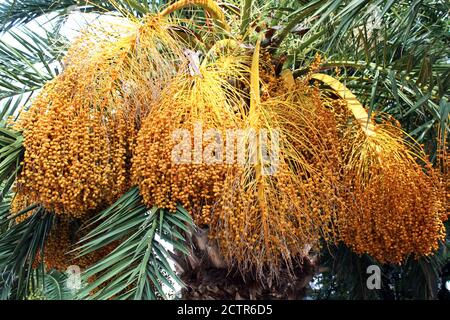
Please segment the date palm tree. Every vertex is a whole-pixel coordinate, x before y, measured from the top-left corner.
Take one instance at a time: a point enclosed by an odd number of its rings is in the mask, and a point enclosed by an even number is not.
[[[292,210],[280,204],[284,199],[275,182],[258,174],[262,161],[244,167],[243,172],[233,167],[212,171],[169,171],[178,177],[165,185],[170,167],[164,160],[166,130],[182,123],[194,124],[200,118],[212,127],[239,127],[243,125],[271,130],[280,127],[286,138],[281,149],[288,165],[285,184],[302,189],[309,178],[319,191],[331,186],[333,196],[340,197],[337,184],[317,171],[323,169],[320,159],[325,152],[358,152],[358,140],[340,136],[345,143],[334,148],[334,140],[326,140],[330,123],[331,111],[352,116],[355,126],[369,137],[373,127],[393,122],[406,133],[398,139],[379,142],[383,152],[399,153],[397,171],[411,164],[405,145],[426,156],[413,163],[432,167],[441,184],[436,202],[443,206],[440,222],[447,220],[449,195],[448,148],[450,109],[448,90],[450,81],[448,3],[444,1],[249,0],[220,2],[211,0],[153,1],[134,0],[86,1],[4,0],[0,5],[0,117],[2,121],[0,131],[0,291],[2,299],[170,299],[176,291],[182,299],[303,299],[307,294],[319,298],[435,298],[444,295],[449,261],[449,236],[441,236],[439,246],[424,256],[407,254],[400,264],[342,239],[345,208],[306,187],[292,197],[308,207],[305,217],[294,222],[296,215],[285,218],[279,212]],[[81,191],[55,194],[48,190],[65,190],[63,180],[41,179],[38,173],[48,160],[56,177],[71,172],[75,157],[82,165],[70,179],[80,178]],[[89,16],[96,17],[74,41],[66,39],[63,32],[69,18]],[[382,265],[383,290],[373,292],[365,287],[366,267],[371,264]],[[257,215],[251,217],[242,206],[234,212],[218,209],[227,200],[222,193],[245,203],[253,201]],[[256,236],[254,248],[242,229],[233,229],[233,220],[257,219]],[[67,266],[80,265],[82,288],[67,288]],[[358,170],[351,166],[337,169],[343,180]],[[300,229],[307,225],[305,234],[289,235],[278,227]],[[88,128],[89,134],[73,138],[66,133],[81,128]],[[70,153],[63,141],[55,137],[66,137],[76,152]],[[324,104],[324,118],[310,105]],[[178,195],[173,203],[164,199],[168,193]],[[88,106],[71,113],[75,103]],[[60,158],[46,157],[57,148]],[[310,282],[319,281],[319,289],[311,290]],[[256,197],[248,199],[238,197],[253,192]],[[407,194],[393,194],[392,198],[407,198]],[[68,120],[60,126],[58,118]],[[300,152],[303,143],[310,147]],[[318,203],[316,212],[311,203]],[[203,195],[211,187],[211,194]]]

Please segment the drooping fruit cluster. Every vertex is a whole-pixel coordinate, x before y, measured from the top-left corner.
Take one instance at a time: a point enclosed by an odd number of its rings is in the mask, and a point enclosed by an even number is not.
[[[375,137],[355,137],[353,152],[357,158],[348,155],[347,164],[344,168],[343,179],[346,208],[339,215],[339,228],[342,241],[348,245],[357,253],[367,253],[381,262],[399,263],[405,260],[410,254],[417,257],[431,254],[438,248],[439,242],[445,238],[445,228],[442,221],[446,219],[442,186],[435,171],[428,162],[424,168],[415,161],[409,150],[398,140],[401,136],[399,131],[390,132],[393,128],[378,126]]]
[[[19,125],[23,131],[25,152],[24,165],[18,182],[17,191],[24,194],[30,201],[41,204],[52,213],[79,218],[89,212],[97,211],[112,203],[130,187],[130,173],[132,148],[141,120],[149,111],[149,107],[161,90],[165,79],[170,78],[175,69],[173,60],[182,54],[163,21],[150,16],[142,25],[129,22],[112,31],[96,28],[84,33],[71,47],[64,61],[65,68],[63,73],[47,85],[33,103],[29,111],[23,115]]]
[[[33,213],[33,209],[29,212],[19,215],[18,215],[21,211],[34,204],[24,193],[18,193],[16,192],[11,202],[10,208],[10,212],[11,216],[16,216],[15,221],[18,223],[24,220],[28,217]]]
[[[211,236],[218,240],[222,253],[228,262],[243,271],[256,271],[257,277],[265,275],[268,279],[279,275],[275,272],[284,262],[290,272],[294,261],[298,261],[308,254],[311,246],[317,244],[319,238],[318,227],[318,220],[314,220],[314,213],[303,200],[309,192],[306,185],[293,176],[292,172],[287,163],[282,161],[278,166],[277,173],[270,177],[265,177],[261,182],[253,177],[246,176],[246,167],[240,175],[226,177],[223,194],[220,201],[221,210],[214,213],[211,225]]]
[[[301,161],[289,160],[296,174],[300,176],[308,194],[302,199],[313,215],[317,230],[326,241],[334,241],[338,238],[335,222],[336,215],[343,200],[340,196],[339,185],[342,160],[336,113],[336,109],[344,102],[339,99],[328,99],[321,95],[318,89],[309,85],[309,78],[307,74],[304,78],[294,80],[291,72],[287,71],[279,77],[275,77],[274,72],[263,74],[263,78],[267,80],[269,96],[279,99],[283,99],[290,102],[288,105],[281,103],[272,104],[281,125],[285,130],[284,141],[290,145],[295,154]],[[311,65],[311,70],[317,69],[319,60]]]
[[[312,165],[313,159],[320,159],[319,152],[323,146],[314,146],[311,133],[317,138],[317,126],[321,120],[316,111],[323,107],[319,96],[302,83],[293,81],[291,87],[275,76],[274,71],[268,67],[262,73],[262,95],[260,103],[257,92],[254,105],[250,104],[250,109],[245,118],[247,126],[255,131],[259,138],[252,148],[257,154],[254,161],[247,161],[236,175],[227,175],[220,203],[222,211],[216,212],[212,220],[210,233],[213,238],[217,239],[222,252],[229,263],[244,271],[254,271],[259,277],[267,279],[279,276],[278,271],[282,265],[287,266],[287,272],[292,271],[294,263],[301,261],[318,242],[324,232],[331,235],[331,214],[325,214],[319,206],[326,193],[330,198],[331,188],[325,189],[325,179],[321,177],[321,173]]]
[[[322,90],[310,84],[311,76],[319,69],[321,62],[321,57],[317,56],[311,64],[306,75],[300,78],[294,79],[293,73],[289,70],[283,70],[278,77],[272,68],[266,66],[261,74],[267,89],[261,98],[271,97],[279,102],[271,105],[271,108],[275,110],[281,126],[285,129],[284,142],[289,144],[300,161],[290,161],[291,165],[297,163],[294,167],[296,174],[300,176],[307,190],[307,194],[303,200],[305,205],[310,210],[317,231],[326,242],[336,242],[338,238],[338,232],[336,224],[337,215],[343,205],[344,200],[341,195],[341,172],[343,159],[339,124],[341,120],[341,110],[345,110],[346,102],[336,96],[331,97],[322,94]],[[289,101],[288,105],[279,101]]]
[[[429,164],[422,149],[408,138],[396,124],[384,119],[382,124],[367,126],[367,115],[365,121],[354,117],[358,112],[346,105],[337,105],[335,116],[340,140],[339,142],[342,158],[340,178],[337,182],[341,199],[336,221],[339,232],[339,239],[359,254],[367,253],[382,263],[401,263],[409,256],[425,256],[434,252],[445,237],[445,228],[443,223],[447,218],[443,193],[443,184],[437,171]]]
[[[100,260],[110,253],[116,246],[114,243],[86,255],[80,257],[74,251],[76,244],[87,231],[82,229],[83,225],[86,221],[86,219],[77,219],[65,217],[56,217],[45,245],[44,252],[44,264],[49,271],[53,269],[65,272],[69,266],[77,266],[82,270]]]
[[[236,169],[235,161],[227,162],[225,144],[226,130],[239,128],[239,118],[235,114],[235,108],[239,108],[239,101],[234,97],[235,93],[227,80],[238,77],[238,73],[234,74],[218,61],[200,70],[201,74],[191,76],[186,70],[170,82],[163,94],[161,99],[152,109],[152,114],[145,119],[139,132],[133,158],[133,180],[139,187],[145,203],[149,206],[156,206],[174,211],[178,202],[190,212],[197,224],[208,224],[218,204],[226,174]]]
[[[76,218],[58,215],[53,218],[52,226],[43,248],[44,252],[43,262],[41,256],[37,256],[33,266],[37,267],[42,262],[48,270],[56,270],[65,272],[69,266],[77,266],[81,269],[85,269],[95,262],[103,258],[116,248],[117,243],[113,243],[91,253],[81,256],[74,250],[79,240],[87,234],[88,230],[84,226],[92,217],[92,215],[85,215],[81,218]],[[10,212],[12,216],[16,215],[23,210],[32,205],[27,197],[22,192],[15,195],[11,205]],[[20,215],[15,218],[16,224],[21,222],[36,212],[32,210],[28,212]],[[53,214],[48,212],[45,214]]]
[[[17,187],[19,193],[23,193],[34,202],[43,204],[47,209],[58,214],[80,217],[90,210],[98,209],[114,200],[126,188],[127,182],[124,174],[126,149],[130,143],[130,133],[127,127],[119,124],[122,120],[108,128],[104,121],[114,121],[106,118],[101,110],[89,110],[77,99],[64,100],[62,93],[66,90],[70,93],[76,73],[70,75],[67,70],[64,75],[44,89],[50,91],[41,95],[34,103],[24,128],[24,136],[25,156],[23,169]]]

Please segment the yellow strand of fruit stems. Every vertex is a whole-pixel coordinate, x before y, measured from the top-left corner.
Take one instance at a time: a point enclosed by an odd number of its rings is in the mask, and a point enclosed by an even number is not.
[[[190,6],[198,6],[202,8],[208,12],[212,17],[220,22],[221,27],[226,31],[230,31],[230,27],[226,21],[225,16],[221,8],[217,4],[214,0],[180,0],[171,5],[165,9],[159,14],[162,16],[166,16],[176,11],[184,8]]]
[[[366,111],[356,97],[346,86],[336,79],[330,76],[325,74],[316,73],[312,74],[311,78],[322,82],[332,88],[339,97],[343,99],[347,102],[347,108],[351,111],[353,115],[360,125],[362,129],[368,137],[375,135],[375,126],[371,121]]]
[[[260,104],[261,103],[260,98],[260,93],[259,88],[260,84],[259,69],[260,39],[258,39],[255,48],[252,60],[251,70],[250,91],[250,108],[249,115],[256,115]],[[256,121],[258,120],[254,119]]]
[[[259,38],[256,44],[252,59],[250,82],[250,106],[249,115],[250,127],[257,131],[261,119],[260,110],[261,99],[260,96],[260,87],[259,64],[260,46],[261,38]],[[258,190],[257,195],[259,204],[261,211],[261,217],[263,226],[265,247],[266,251],[269,252],[269,232],[267,222],[267,211],[265,199],[264,184],[263,176],[262,172],[263,168],[262,159],[262,150],[261,141],[257,133],[256,151],[257,153],[257,160],[255,166],[257,189]]]

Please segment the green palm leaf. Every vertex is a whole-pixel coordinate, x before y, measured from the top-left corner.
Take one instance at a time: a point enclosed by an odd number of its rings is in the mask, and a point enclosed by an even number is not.
[[[78,9],[84,12],[103,11],[107,8],[112,8],[112,7],[109,1],[87,1],[65,0],[60,1],[50,0],[35,0],[31,1],[23,0],[5,0],[0,5],[0,23],[2,26],[1,32],[16,26],[30,22],[43,15],[49,14],[68,15],[73,9]]]
[[[38,257],[42,258],[46,240],[51,228],[53,220],[53,215],[48,213],[40,206],[33,205],[23,210],[13,217],[9,217],[0,222],[0,228],[5,225],[9,225],[8,229],[0,234],[0,269],[2,273],[0,280],[0,289],[1,295],[16,299],[23,299],[36,290],[36,282],[32,279],[40,279],[37,275],[43,269],[34,269],[33,265]],[[14,219],[25,214],[31,214],[20,223],[15,223]]]
[[[37,292],[46,300],[73,300],[75,296],[75,292],[67,286],[68,276],[66,273],[60,272],[56,270],[51,270],[42,275],[43,281],[42,279],[43,284],[41,292]]]
[[[0,128],[0,202],[9,193],[21,169],[21,164],[24,155],[23,138],[19,132],[6,128]]]
[[[168,298],[164,286],[174,291],[174,281],[181,285],[181,281],[172,269],[170,261],[170,254],[167,249],[168,245],[184,253],[188,253],[185,238],[178,230],[186,234],[193,223],[188,213],[179,206],[174,214],[155,207],[150,209],[143,205],[138,189],[134,187],[109,208],[100,213],[90,224],[97,226],[81,240],[79,248],[80,255],[84,255],[116,242],[121,242],[111,253],[87,269],[83,275],[84,280],[94,279],[78,293],[78,298],[95,299],[149,299]]]

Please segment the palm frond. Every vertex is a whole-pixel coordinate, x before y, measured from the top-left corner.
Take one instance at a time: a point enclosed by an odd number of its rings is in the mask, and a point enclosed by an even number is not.
[[[60,1],[50,0],[5,0],[0,5],[0,19],[1,31],[5,31],[13,27],[28,23],[41,16],[51,14],[66,15],[75,9],[77,9],[83,12],[93,12],[108,8],[113,9],[109,1],[87,1],[65,0]]]
[[[409,258],[403,265],[379,265],[373,259],[366,255],[357,255],[344,245],[324,248],[322,258],[322,267],[325,271],[319,275],[317,289],[313,291],[312,296],[317,299],[387,299],[391,300],[424,299],[436,299],[439,287],[445,286],[445,278],[441,279],[440,273],[445,262],[445,251],[443,247],[435,254],[429,257],[423,257],[419,259]],[[367,288],[366,283],[368,275],[366,271],[369,265],[378,265],[381,271],[382,286],[380,290],[371,290]]]
[[[305,31],[298,40],[296,35],[285,35],[290,41],[279,47],[279,52],[287,52],[287,64],[296,69],[295,75],[302,75],[308,69],[301,66],[313,59],[316,53],[324,54],[326,60],[321,69],[336,76],[350,88],[367,108],[370,116],[373,112],[389,114],[399,121],[406,132],[424,145],[433,162],[436,157],[438,137],[443,138],[449,135],[448,96],[450,69],[447,49],[450,43],[447,25],[449,6],[446,2],[414,1],[397,2],[389,1],[356,1],[329,1],[326,6],[321,6],[316,11],[308,13],[306,7],[299,8],[297,15],[303,14],[299,23]],[[310,2],[303,6],[311,6],[322,1],[318,0]],[[335,3],[336,7],[328,12]]]
[[[1,202],[0,200],[0,224],[4,219],[5,221],[8,217],[10,210],[11,202],[13,197],[13,193],[11,192],[4,197],[3,198]],[[0,232],[1,234],[2,230],[0,227]]]
[[[34,27],[34,31],[26,26],[9,31],[0,38],[0,55],[1,59],[0,70],[1,81],[0,86],[3,90],[0,94],[0,98],[10,97],[8,91],[16,92],[21,91],[17,87],[35,88],[40,88],[44,82],[52,79],[59,71],[61,67],[58,63],[64,52],[65,46],[58,42],[63,38],[58,34],[41,26]]]
[[[56,270],[51,270],[42,275],[43,281],[41,292],[37,292],[46,300],[73,300],[75,297],[75,291],[69,288],[67,284],[68,278],[67,273],[60,272]]]
[[[382,298],[383,291],[389,290],[382,281],[382,290],[371,290],[366,286],[367,272],[366,274],[367,267],[376,263],[370,256],[366,255],[359,256],[353,252],[347,247],[343,245],[339,245],[334,247],[324,247],[321,260],[322,267],[326,270],[319,276],[319,287],[314,296],[319,299],[337,299],[374,300]]]
[[[6,128],[0,128],[0,202],[8,194],[16,179],[22,167],[21,162],[24,155],[23,136],[18,132],[14,130]]]
[[[193,223],[189,215],[183,208],[179,207],[174,214],[155,207],[151,209],[142,204],[142,199],[137,188],[134,187],[109,208],[103,211],[92,221],[91,225],[97,225],[80,242],[80,255],[84,255],[110,244],[120,242],[116,249],[103,259],[95,263],[83,273],[83,279],[90,283],[78,292],[78,298],[91,299],[149,299],[168,298],[164,287],[175,291],[173,281],[182,284],[177,275],[173,272],[170,262],[170,255],[167,249],[168,245],[186,254],[188,253],[184,234],[188,233],[189,228]]]
[[[40,206],[33,205],[23,210],[16,215],[5,220],[1,221],[0,227],[9,223],[9,228],[0,234],[0,269],[3,275],[0,279],[0,289],[1,295],[16,299],[23,299],[27,297],[29,293],[35,291],[36,282],[32,279],[38,279],[39,268],[32,268],[37,260],[42,257],[44,251],[45,241],[50,231],[53,220],[53,215],[48,213]],[[20,222],[16,224],[15,219],[21,216],[27,217]]]
[[[395,273],[399,274],[394,277],[394,285],[398,299],[436,299],[439,285],[441,281],[440,276],[440,271],[444,264],[444,258],[441,251],[434,255],[429,257],[423,257],[419,259],[409,259],[402,267],[393,267]]]
[[[59,73],[62,68],[61,60],[67,45],[66,41],[60,34],[58,29],[52,30],[38,24],[31,29],[25,26],[8,31],[0,37],[0,120],[5,120],[9,117],[16,118],[22,109],[27,106],[35,91],[40,90],[47,82],[55,77]]]

